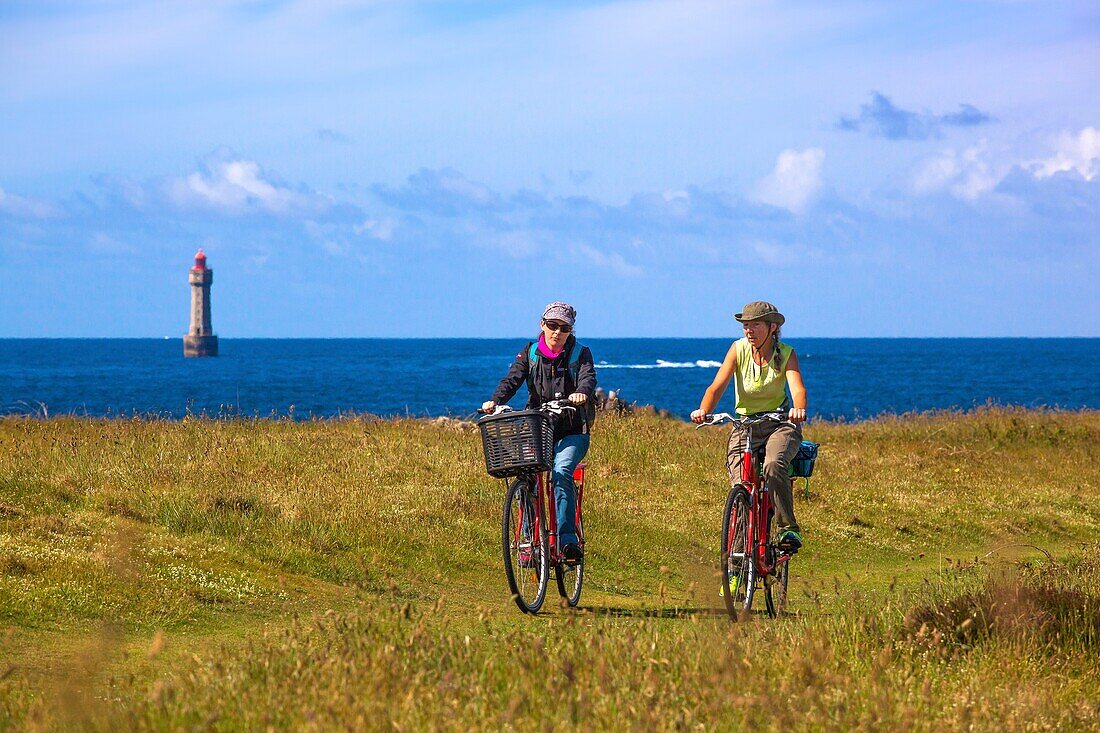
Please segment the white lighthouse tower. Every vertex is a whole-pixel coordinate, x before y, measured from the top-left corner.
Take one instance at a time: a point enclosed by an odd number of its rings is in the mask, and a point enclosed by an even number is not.
[[[189,333],[184,336],[184,357],[192,357],[218,356],[218,340],[212,329],[210,290],[213,279],[213,271],[206,266],[206,256],[201,248],[195,255],[195,262],[189,273],[189,280],[191,287],[191,305]]]

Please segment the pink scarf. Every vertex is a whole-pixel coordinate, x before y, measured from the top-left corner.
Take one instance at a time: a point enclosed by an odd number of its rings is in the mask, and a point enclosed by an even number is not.
[[[563,349],[556,351],[552,351],[546,342],[544,334],[540,334],[538,345],[538,351],[544,356],[550,359],[556,359],[561,354]]]

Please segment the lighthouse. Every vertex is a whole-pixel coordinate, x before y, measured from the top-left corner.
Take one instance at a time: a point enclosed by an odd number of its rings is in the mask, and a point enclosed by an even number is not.
[[[191,304],[189,333],[184,336],[184,357],[192,357],[218,356],[218,340],[212,329],[210,290],[213,279],[213,271],[206,266],[206,256],[201,248],[195,255],[194,265],[189,272],[189,282],[191,286]]]

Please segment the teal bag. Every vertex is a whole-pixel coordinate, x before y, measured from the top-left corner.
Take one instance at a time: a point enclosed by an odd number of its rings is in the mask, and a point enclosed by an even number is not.
[[[792,477],[800,477],[809,478],[812,474],[820,445],[806,440],[802,441],[797,454],[792,460],[789,467],[789,475]]]

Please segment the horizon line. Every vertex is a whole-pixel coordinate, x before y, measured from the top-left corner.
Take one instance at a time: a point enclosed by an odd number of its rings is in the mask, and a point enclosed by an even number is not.
[[[286,341],[306,340],[327,340],[331,341],[374,340],[415,341],[419,340],[454,341],[531,340],[531,334],[524,336],[233,336],[229,337],[218,335],[219,340],[239,341],[248,340]],[[1094,336],[1069,335],[1049,336],[977,336],[966,335],[898,336],[816,336],[800,335],[783,338],[786,340],[811,339],[832,340],[961,340],[965,339],[982,340],[1077,340],[1100,339],[1100,335]],[[26,340],[30,341],[95,340],[111,341],[136,340],[168,341],[177,339],[182,341],[183,336],[0,336],[0,341]],[[741,337],[728,334],[715,336],[583,336],[582,340],[594,339],[643,340],[715,340],[736,339]]]

